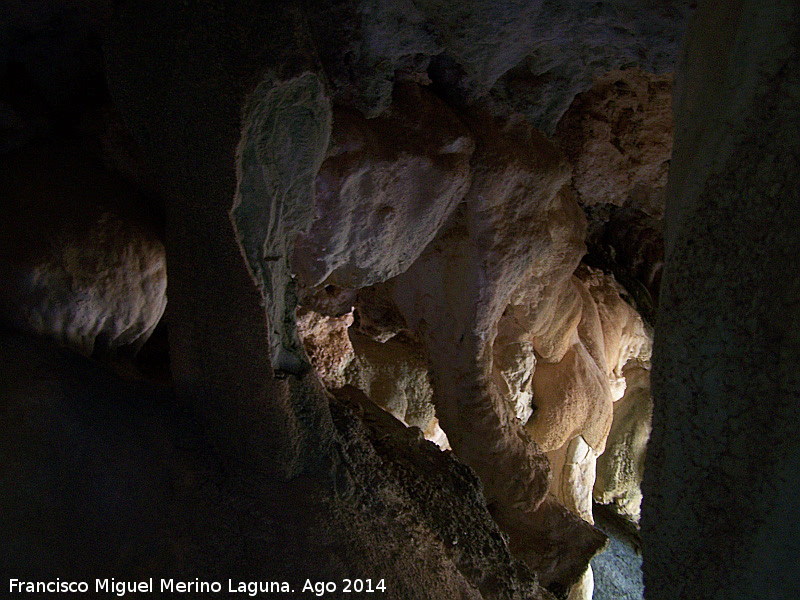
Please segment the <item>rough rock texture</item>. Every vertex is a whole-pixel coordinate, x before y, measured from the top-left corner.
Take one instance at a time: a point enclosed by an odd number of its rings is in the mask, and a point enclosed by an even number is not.
[[[676,137],[667,195],[666,262],[653,359],[654,428],[646,459],[642,524],[645,587],[648,598],[796,598],[800,592],[796,571],[800,558],[800,507],[797,489],[800,446],[796,433],[800,419],[799,394],[800,320],[800,242],[796,227],[800,211],[800,21],[797,2],[730,1],[701,3],[687,38],[676,80]]]
[[[485,93],[502,74],[522,60],[535,42],[531,32],[536,30],[536,20],[541,4],[539,0],[531,2],[470,0],[456,5],[438,0],[409,1],[383,0],[357,0],[344,2],[328,0],[316,4],[306,16],[309,34],[317,48],[325,48],[319,59],[331,80],[337,102],[356,108],[369,117],[378,116],[389,104],[393,82],[399,73],[405,77],[426,81],[429,64],[444,53],[459,64],[459,70],[469,78],[466,84],[472,93]]]
[[[434,419],[434,407],[431,400],[433,394],[428,377],[428,369],[422,349],[394,338],[383,343],[375,341],[365,336],[356,333],[351,336],[356,358],[346,368],[345,376],[348,383],[362,391],[377,403],[406,424],[417,427],[425,431]]]
[[[576,94],[588,90],[596,79],[613,70],[638,66],[649,72],[661,73],[672,69],[692,2],[679,0],[655,3],[638,0],[592,2],[543,0],[466,1],[455,4],[438,0],[325,0],[291,10],[292,26],[304,31],[302,39],[305,54],[324,71],[335,103],[354,108],[371,118],[381,114],[391,103],[392,84],[401,78],[427,83],[429,77],[457,102],[471,102],[482,98],[491,89],[494,100],[525,115],[540,129],[550,134]]]
[[[192,418],[176,415],[172,408],[114,401],[94,414],[93,388],[59,388],[68,368],[18,389],[28,372],[9,366],[13,428],[4,431],[22,463],[3,493],[16,507],[2,527],[18,534],[8,556],[29,567],[64,560],[81,573],[92,567],[143,574],[155,565],[191,577],[193,565],[213,574],[231,570],[290,578],[300,566],[335,580],[352,569],[369,575],[384,568],[393,574],[392,597],[539,597],[529,572],[508,558],[502,537],[489,527],[475,476],[395,423],[396,435],[370,427],[369,440],[347,410],[330,403],[322,384],[340,386],[349,357],[348,312],[366,348],[407,346],[392,373],[363,382],[405,418],[423,423],[431,409],[394,385],[407,376],[426,397],[422,367],[405,357],[416,342],[425,344],[437,407],[488,487],[491,514],[511,533],[508,546],[562,597],[604,538],[547,494],[546,463],[517,422],[534,410],[535,372],[579,363],[600,382],[597,397],[608,407],[603,377],[619,377],[620,357],[614,358],[593,286],[570,278],[583,249],[584,222],[565,185],[569,176],[563,156],[506,110],[515,106],[549,132],[574,96],[611,68],[659,70],[671,60],[688,3],[470,0],[466,2],[363,0],[271,3],[201,0],[56,3],[40,0],[0,8],[0,151],[18,147],[41,135],[94,136],[111,163],[128,161],[106,145],[102,109],[113,104],[141,147],[145,161],[121,169],[165,204],[166,249],[170,265],[170,349],[177,400]],[[587,489],[608,410],[597,421],[564,441],[560,476],[574,490]],[[640,126],[630,101],[645,84],[633,82],[630,88],[600,99],[617,134]],[[632,212],[619,217],[611,248],[651,234]],[[631,248],[631,272],[650,290],[658,275],[647,254]],[[86,509],[88,529],[60,524],[76,505]],[[208,433],[192,433],[188,451],[181,432],[195,418]],[[32,389],[43,413],[17,409]],[[60,554],[61,538],[82,541],[75,556]],[[397,275],[381,292],[356,288]],[[309,350],[308,357],[296,332],[296,303]],[[390,287],[409,322],[389,310]],[[585,495],[572,494],[572,510],[586,514]],[[642,197],[641,172],[627,181]],[[30,514],[46,514],[44,535]],[[45,406],[53,389],[56,407],[52,419]],[[458,106],[458,117],[433,94]],[[128,537],[113,527],[116,512]],[[41,465],[57,469],[52,480]]]
[[[406,270],[433,238],[464,195],[469,181],[469,159],[473,149],[472,137],[453,112],[429,91],[413,83],[402,83],[395,87],[392,104],[383,116],[368,120],[355,111],[335,111],[331,143],[315,182],[313,222],[297,237],[292,271],[308,286],[329,285],[354,289],[384,281]]]
[[[226,590],[228,581],[288,581],[295,598],[315,598],[314,593],[299,593],[306,579],[337,582],[337,590],[326,597],[349,598],[342,590],[343,578],[384,580],[386,591],[380,596],[399,600],[434,598],[552,600],[552,596],[538,587],[534,574],[509,554],[505,541],[486,509],[479,481],[472,471],[398,423],[366,399],[347,400],[366,422],[366,429],[350,409],[335,401],[330,404],[336,426],[336,452],[317,468],[290,482],[280,482],[216,451],[204,427],[176,407],[167,388],[121,381],[96,363],[40,340],[4,335],[0,339],[0,360],[7,366],[0,375],[0,408],[6,418],[0,437],[4,476],[0,481],[2,545],[0,552],[0,575],[5,579],[91,581],[112,576],[118,581],[145,580],[162,577],[179,581],[220,581]],[[192,593],[196,598],[216,598],[219,594]]]
[[[504,372],[513,373],[516,381],[529,381],[530,392],[522,392],[506,384],[507,393],[517,391],[516,406],[530,400],[533,411],[525,426],[531,436],[547,454],[553,473],[551,492],[567,509],[592,524],[592,490],[595,485],[597,457],[604,451],[612,423],[614,402],[625,393],[626,385],[623,369],[631,360],[646,361],[650,358],[651,338],[637,312],[620,298],[623,291],[612,277],[582,265],[571,278],[553,281],[536,302],[535,285],[519,290],[519,298],[530,299],[531,305],[520,304],[518,299],[506,309],[499,326],[501,333],[495,342],[495,357],[499,348],[514,349],[507,339],[518,340],[544,352],[544,356],[536,352],[536,360],[523,360],[525,353],[504,351],[499,356]],[[591,598],[593,586],[591,569],[587,571],[570,592],[570,598]],[[629,485],[637,489],[642,476],[638,471],[639,479]]]
[[[308,37],[320,52],[318,60],[329,80],[335,102],[358,110],[368,117],[374,117],[383,112],[391,102],[393,83],[398,71],[412,78],[428,79],[425,74],[430,58],[443,50],[427,17],[415,2],[404,0],[323,0],[313,3],[313,10],[297,10],[295,18],[303,20],[307,28]]]
[[[641,541],[637,532],[631,528],[630,524],[602,506],[595,506],[595,524],[609,536],[609,546],[592,559],[592,568],[594,575],[594,593],[593,600],[643,600],[644,592],[642,568]]]
[[[555,135],[573,165],[573,187],[581,204],[587,206],[598,204],[630,205],[656,215],[663,213],[663,190],[666,185],[671,152],[673,127],[671,97],[672,89],[672,75],[653,75],[636,69],[613,71],[599,78],[590,90],[577,96],[558,124]]]
[[[219,165],[233,164],[239,146],[239,176],[259,163],[242,159],[244,151],[273,152],[294,148],[295,140],[261,149],[248,146],[254,138],[275,143],[276,137],[240,136],[238,109],[260,80],[267,82],[245,112],[245,126],[258,124],[257,102],[269,100],[271,89],[288,93],[287,108],[300,107],[291,99],[317,88],[315,80],[302,75],[310,68],[295,21],[278,7],[255,25],[247,2],[228,9],[219,29],[208,29],[208,4],[198,11],[179,8],[165,20],[161,3],[147,3],[124,13],[109,53],[110,78],[117,100],[141,137],[162,184],[172,192],[167,208],[169,258],[178,265],[171,273],[176,309],[170,316],[171,348],[178,396],[207,424],[218,444],[256,469],[288,477],[313,468],[333,452],[334,429],[324,393],[314,373],[275,379],[269,342],[286,323],[265,323],[263,302],[278,296],[268,294],[268,278],[258,275],[272,256],[255,242],[282,240],[296,223],[290,220],[281,234],[280,215],[294,207],[302,212],[311,206],[310,197],[299,207],[287,196],[246,198],[247,188]],[[465,314],[466,352],[458,358],[475,382],[487,365],[475,363],[474,351],[480,350],[477,331],[488,332],[503,310],[505,297],[529,263],[530,248],[526,240],[494,235],[495,228],[506,223],[527,232],[565,181],[568,173],[562,157],[540,136],[521,127],[507,138],[490,122],[480,136],[487,150],[479,162],[472,161],[471,218],[475,245],[479,250],[496,248],[495,255],[511,257],[496,264],[477,264],[466,282],[472,292],[484,293],[479,314],[470,310],[468,297],[456,299]],[[492,514],[506,524],[521,513],[512,547],[543,572],[542,583],[564,589],[575,580],[604,539],[599,533],[555,505],[535,519],[514,505],[535,508],[546,492],[546,464],[507,411],[501,398],[482,394],[469,396],[486,407],[486,423],[511,424],[511,430],[500,434],[518,454],[505,457],[497,446],[493,459],[479,465],[484,482],[491,491]],[[266,208],[267,212],[252,211],[253,223],[238,223],[236,235],[228,223],[228,210],[238,188],[240,206]],[[275,75],[262,79],[258,56],[253,56],[252,47],[268,48]],[[320,145],[309,139],[308,162],[315,163]],[[500,483],[494,472],[511,473],[517,478]],[[204,140],[188,152],[183,145],[186,139]],[[146,70],[138,68],[145,55],[156,67]],[[271,235],[270,223],[277,224],[276,237],[258,237],[265,231]],[[430,362],[449,359],[439,348]],[[175,118],[187,111],[198,118],[188,121]],[[298,185],[305,188],[308,170],[302,170]],[[250,269],[246,270],[238,244],[242,244]],[[359,489],[368,490],[369,468]],[[490,277],[491,288],[481,286],[484,274]],[[144,98],[135,92],[145,88],[153,91]],[[392,545],[384,541],[376,544],[387,551]],[[437,306],[436,319],[447,318]],[[514,466],[528,467],[521,475]]]
[[[566,352],[555,362],[539,361],[533,375],[533,402],[536,409],[525,427],[545,451],[552,451],[562,447],[580,434],[595,452],[602,453],[611,423],[613,399],[611,393],[605,359],[602,328],[597,307],[584,284],[574,276],[571,283],[572,293],[577,297],[580,308],[580,319],[575,328],[569,333]]]
[[[298,311],[298,330],[313,367],[327,389],[334,390],[349,384],[359,390],[405,425],[420,428],[426,439],[445,449],[450,448],[446,435],[439,425],[432,399],[432,393],[424,350],[419,343],[404,336],[396,336],[383,340],[376,340],[353,327],[354,317],[352,311],[340,317],[332,317],[301,307]]]
[[[673,68],[678,52],[678,46],[694,3],[688,1],[644,2],[636,0],[590,2],[546,0],[532,29],[532,48],[528,56],[499,80],[492,91],[494,97],[524,114],[538,128],[550,134],[576,95],[589,89],[597,79],[615,70],[637,66],[645,71],[660,74]]]
[[[651,328],[655,323],[664,259],[663,221],[638,209],[627,206],[621,208],[604,206],[595,211],[590,211],[589,228],[587,239],[588,256],[584,259],[587,264],[610,271],[628,292],[626,299],[632,303]]]
[[[499,366],[507,364],[510,357],[503,357],[510,351],[515,354],[519,344],[532,344],[538,356],[547,361],[558,362],[565,354],[581,316],[581,300],[574,290],[571,277],[585,251],[583,240],[585,233],[585,220],[568,188],[562,188],[554,198],[546,214],[547,226],[536,238],[538,254],[535,261],[531,262],[529,275],[517,284],[498,323],[498,333],[494,343],[494,354]]]
[[[499,77],[520,62],[535,44],[535,33],[539,26],[538,19],[543,4],[542,0],[523,2],[516,0],[501,0],[489,3],[478,0],[468,0],[454,5],[446,0],[418,0],[415,4],[420,6],[439,35],[443,46],[449,56],[457,62],[470,78],[474,93],[482,95],[492,87]]]
[[[644,465],[647,444],[650,436],[652,416],[652,400],[650,392],[650,371],[635,361],[631,361],[623,370],[626,386],[624,396],[614,403],[614,413],[612,425],[606,444],[606,449],[597,461],[597,475],[594,485],[593,498],[601,504],[614,504],[613,508],[620,514],[636,522],[640,520],[642,498],[641,485],[644,473]]]
[[[289,165],[305,156],[312,163],[324,156],[324,130],[300,108],[310,104],[325,114],[325,103],[314,77],[303,77],[310,65],[299,45],[292,19],[283,6],[255,7],[244,2],[225,6],[225,18],[219,18],[211,2],[187,6],[143,0],[120,11],[105,46],[108,82],[115,102],[135,136],[165,200],[167,261],[170,266],[170,358],[177,397],[207,426],[220,448],[263,472],[285,477],[296,475],[325,455],[334,431],[324,391],[315,374],[278,379],[274,365],[297,369],[290,352],[273,354],[274,346],[294,343],[296,324],[290,284],[272,295],[268,286],[287,282],[284,254],[274,261],[269,247],[257,248],[257,239],[282,247],[285,235],[301,223],[310,203],[314,171],[312,164],[302,164],[296,173]],[[301,146],[303,140],[272,136],[258,127],[282,111],[297,121],[282,122],[281,134],[320,134],[293,156],[283,157],[259,178],[259,158]],[[253,208],[254,220],[236,234],[229,214],[236,197],[242,210]],[[248,182],[259,193],[270,183],[274,192],[286,192],[291,181],[297,184],[286,197],[248,196]],[[259,206],[287,215],[287,223],[277,222],[278,214],[256,213]],[[307,197],[298,205],[288,201],[306,189]],[[275,142],[275,146],[257,148],[250,142]],[[243,137],[243,116],[249,128]],[[265,306],[265,297],[276,301]],[[263,73],[272,64],[271,75]]]
[[[587,524],[582,532],[580,523],[568,524],[568,513],[551,513],[567,520],[560,528],[571,533],[554,544],[554,553],[543,559],[530,532],[542,514],[535,515],[548,489],[547,461],[525,434],[510,402],[491,381],[493,364],[492,345],[497,334],[497,323],[520,281],[534,276],[552,245],[569,244],[573,226],[562,223],[565,202],[559,192],[568,174],[560,154],[539,134],[520,123],[508,123],[503,128],[479,115],[464,116],[477,141],[472,161],[473,180],[463,206],[458,209],[444,229],[408,271],[393,280],[391,286],[394,299],[412,330],[423,340],[430,365],[437,416],[456,454],[480,474],[496,519],[510,536],[514,551],[530,559],[545,584],[568,588],[586,567],[576,555],[591,556],[603,542]]]
[[[626,391],[626,377],[623,370],[630,361],[636,361],[648,367],[652,352],[652,334],[647,328],[638,312],[622,298],[627,294],[613,277],[596,270],[583,266],[576,273],[588,290],[597,308],[599,320],[602,331],[603,350],[602,355],[605,360],[605,371],[611,387],[613,401],[618,401]]]
[[[396,479],[402,487],[401,497],[411,499],[425,509],[416,518],[410,515],[397,515],[400,528],[407,529],[413,541],[416,537],[416,531],[420,524],[430,529],[442,543],[444,552],[481,596],[470,590],[476,597],[515,597],[517,590],[534,598],[547,598],[551,595],[534,585],[529,571],[523,564],[507,554],[507,540],[483,509],[485,505],[481,482],[473,471],[433,444],[424,440],[417,430],[404,427],[355,388],[347,386],[337,391],[336,397],[360,416],[367,430],[367,437],[375,447],[375,451],[385,463],[387,475]],[[451,519],[452,512],[464,515],[458,519]]]
[[[300,308],[297,314],[297,320],[298,332],[306,351],[317,374],[327,389],[342,387],[346,383],[345,370],[354,358],[354,350],[348,334],[348,329],[353,322],[353,316],[352,311],[340,317],[332,317],[320,314],[312,310]]]
[[[3,156],[0,160],[0,188],[6,211],[0,236],[0,318],[8,326],[50,337],[85,354],[102,354],[125,346],[136,352],[153,332],[165,309],[167,279],[164,247],[154,220],[146,217],[141,195],[123,180],[107,171],[71,144],[65,143],[36,144]]]
[[[313,195],[314,182],[328,147],[331,125],[331,107],[320,78],[312,73],[303,73],[297,77],[281,82],[263,81],[250,96],[237,155],[237,188],[231,215],[238,243],[246,261],[249,272],[264,299],[270,323],[270,353],[274,370],[300,375],[308,368],[295,325],[296,291],[291,268],[294,238],[309,228],[313,217],[312,206],[308,199]]]
[[[599,78],[589,91],[578,95],[556,127],[556,138],[574,166],[573,186],[588,218],[586,263],[610,271],[626,288],[637,309],[650,324],[654,325],[663,259],[663,237],[661,220],[664,212],[664,194],[673,142],[673,123],[671,107],[672,75],[652,75],[638,69],[611,72]]]

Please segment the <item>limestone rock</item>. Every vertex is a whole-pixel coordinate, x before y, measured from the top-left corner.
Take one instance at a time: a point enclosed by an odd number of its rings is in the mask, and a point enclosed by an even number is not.
[[[533,376],[534,412],[526,427],[533,437],[546,452],[560,448],[580,434],[597,453],[602,452],[611,423],[613,402],[607,374],[602,328],[597,306],[583,283],[573,276],[572,285],[573,293],[579,295],[582,308],[579,323],[569,339],[570,345],[563,357],[556,363],[539,361]]]
[[[664,262],[663,221],[631,206],[604,206],[598,210],[590,210],[589,227],[587,246],[589,254],[584,262],[610,271],[626,290],[629,298],[648,325],[654,326]]]
[[[393,84],[398,73],[424,79],[430,57],[439,54],[443,49],[431,24],[416,2],[408,0],[322,0],[313,4],[303,17],[310,38],[318,49],[324,49],[318,56],[330,80],[334,100],[337,105],[351,107],[371,118],[383,113],[391,102]]]
[[[154,224],[141,215],[146,203],[126,182],[108,172],[70,145],[52,143],[29,147],[3,157],[0,167],[0,184],[7,210],[0,242],[0,315],[7,325],[56,339],[62,344],[86,354],[103,353],[123,347],[137,351],[153,332],[165,309],[167,280],[165,251]]]
[[[553,495],[548,495],[534,513],[526,515],[525,528],[520,530],[519,535],[510,537],[509,546],[513,554],[520,557],[538,574],[541,584],[561,598],[566,597],[570,588],[581,580],[587,566],[585,559],[587,554],[594,555],[605,547],[607,539],[604,534],[568,510]],[[493,515],[498,522],[504,522],[503,515],[498,513],[498,508],[494,507]]]
[[[664,195],[672,148],[673,129],[671,107],[672,75],[654,75],[635,68],[608,73],[599,78],[589,90],[577,96],[556,129],[557,140],[574,165],[573,186],[588,216],[587,262],[612,272],[627,289],[645,319],[654,324],[663,258],[663,238],[661,221],[664,211]]]
[[[299,309],[297,318],[298,332],[308,355],[317,374],[326,388],[335,388],[343,386],[346,382],[345,370],[354,358],[354,350],[347,330],[353,322],[353,316],[352,311],[340,317],[332,317],[320,314],[312,310],[304,309]]]
[[[482,0],[469,0],[455,4],[442,0],[418,0],[414,3],[422,10],[440,37],[443,48],[449,56],[456,60],[469,76],[475,88],[475,94],[484,95],[504,73],[519,63],[535,45],[535,36],[531,33],[536,31],[538,17],[543,4],[542,0],[519,2],[515,0],[502,0],[494,2],[486,2]]]
[[[578,435],[558,449],[547,453],[550,462],[554,473],[551,491],[572,513],[593,524],[594,520],[592,510],[592,491],[596,478],[596,464],[598,453],[589,446],[582,435]]]
[[[293,242],[296,235],[307,229],[312,219],[311,201],[315,179],[328,147],[331,124],[331,108],[321,80],[312,73],[305,73],[286,81],[263,80],[251,96],[237,153],[238,186],[230,214],[237,240],[250,274],[264,299],[269,312],[271,359],[275,371],[300,374],[307,369],[295,322],[296,292],[291,273]]]
[[[540,459],[531,464],[527,445],[518,435],[503,433],[517,430],[516,417],[507,411],[505,401],[489,388],[486,378],[492,363],[484,345],[495,336],[496,323],[520,277],[535,264],[537,253],[545,243],[537,233],[547,234],[547,210],[567,173],[559,155],[538,134],[499,131],[482,122],[476,122],[472,130],[481,132],[472,168],[475,175],[466,200],[466,208],[455,215],[445,230],[407,272],[394,280],[394,297],[409,326],[423,338],[431,365],[437,415],[457,454],[480,473],[492,501],[521,502],[534,506],[539,502],[546,486],[537,480]],[[500,491],[507,486],[505,469],[525,469],[537,491],[521,489]],[[498,467],[497,459],[507,463],[505,468]],[[524,239],[514,236],[524,231]]]
[[[797,2],[782,0],[766,3],[751,0],[701,1],[685,42],[681,63],[676,74],[676,138],[667,191],[665,266],[653,359],[653,429],[647,453],[643,490],[642,525],[644,582],[648,599],[720,597],[736,600],[757,597],[794,598],[800,594],[800,583],[793,573],[800,560],[800,522],[793,516],[798,512],[797,475],[800,470],[800,444],[796,434],[800,420],[800,368],[800,303],[800,238],[797,233],[800,204],[800,26]]]
[[[473,598],[524,598],[529,593],[534,600],[551,600],[553,596],[540,586],[548,584],[537,576],[535,580],[539,585],[531,585],[531,571],[513,554],[508,552],[508,540],[485,511],[486,503],[481,482],[473,471],[457,460],[448,452],[442,452],[434,445],[422,439],[417,430],[405,427],[353,387],[347,386],[336,391],[336,399],[361,418],[366,434],[388,477],[398,483],[393,490],[384,484],[375,504],[389,504],[384,516],[406,531],[411,547],[438,554],[443,550],[443,566],[449,570],[451,563],[468,582],[467,587],[455,581],[449,585],[461,587],[458,597]],[[376,478],[364,468],[364,475],[355,472],[354,479],[372,483]],[[416,505],[412,512],[396,512],[406,498]],[[551,522],[568,529],[569,519],[559,519],[553,510]],[[342,410],[332,405],[337,424],[342,430]],[[430,596],[430,590],[423,588],[420,595]],[[452,575],[448,575],[444,581],[453,581]],[[424,537],[434,537],[433,543]]]
[[[536,239],[538,245],[536,259],[530,263],[528,276],[518,282],[498,323],[498,334],[495,343],[495,352],[499,351],[505,343],[531,343],[540,357],[551,362],[558,362],[567,351],[582,314],[582,301],[580,295],[575,292],[571,277],[585,251],[583,240],[585,232],[585,219],[568,187],[564,187],[559,191],[546,211],[546,230],[540,232]]]
[[[389,113],[369,121],[353,111],[339,110],[335,112],[331,146],[316,178],[314,216],[309,228],[298,236],[294,253],[293,271],[309,286],[332,285],[354,289],[384,281],[406,270],[432,239],[466,192],[469,179],[469,159],[473,149],[471,136],[452,111],[428,91],[411,82],[396,85]]]
[[[354,327],[358,332],[378,342],[384,342],[402,333],[407,339],[412,339],[414,335],[410,329],[393,299],[390,285],[376,285],[358,290],[354,302],[358,319]]]
[[[536,364],[536,359],[533,346],[530,342],[499,342],[496,338],[493,350],[492,380],[501,395],[509,400],[514,408],[516,417],[521,423],[527,422],[533,409],[532,404],[533,393],[531,380]]]
[[[641,541],[638,530],[627,521],[602,505],[596,505],[594,512],[597,526],[609,536],[609,544],[606,550],[596,556],[592,561],[595,586],[593,600],[642,600],[644,596],[644,588],[642,578],[642,556]]]
[[[330,317],[302,307],[298,312],[298,330],[315,371],[328,389],[337,389],[347,385],[355,387],[405,425],[419,428],[426,438],[444,449],[450,448],[446,435],[439,425],[432,402],[432,392],[423,347],[406,337],[377,340],[352,327],[354,319],[352,311],[340,317]]]
[[[432,597],[483,600],[554,600],[537,582],[535,575],[511,554],[487,508],[475,473],[376,407],[358,413],[332,398],[331,409],[337,430],[335,452],[315,472],[283,482],[219,453],[203,426],[177,408],[168,390],[145,383],[124,382],[83,356],[61,352],[47,341],[0,333],[0,402],[9,419],[0,432],[0,452],[4,458],[0,492],[3,502],[0,520],[5,542],[0,548],[2,570],[29,581],[50,581],[54,569],[75,581],[90,581],[112,572],[117,581],[141,581],[163,572],[176,581],[228,581],[287,581],[297,590],[304,580],[338,582],[335,598],[346,597],[341,591],[342,578],[383,581],[387,591],[379,595],[391,600],[424,600]],[[191,596],[212,599],[220,595],[201,591]]]
[[[472,161],[473,180],[465,200],[437,237],[407,272],[392,280],[393,296],[409,327],[423,340],[430,365],[437,415],[456,454],[480,474],[495,517],[511,538],[511,547],[539,572],[547,572],[549,585],[566,589],[578,579],[602,541],[586,522],[552,507],[542,508],[548,488],[548,464],[535,443],[528,438],[504,389],[493,381],[493,344],[498,335],[498,323],[521,282],[551,275],[552,266],[570,262],[574,247],[572,240],[582,221],[563,218],[577,207],[560,193],[569,174],[562,157],[541,135],[518,122],[496,122],[484,115],[471,114],[464,117],[477,142]],[[569,539],[543,529],[548,519],[567,519],[560,531],[574,530]],[[512,332],[501,345],[499,356],[515,342]],[[546,542],[551,535],[560,539]],[[555,260],[550,252],[557,247]]]
[[[614,416],[605,451],[597,460],[597,476],[594,486],[593,496],[597,502],[604,504],[613,504],[616,512],[636,522],[639,522],[642,498],[641,485],[643,477],[647,443],[650,436],[652,416],[652,399],[650,395],[649,371],[633,361],[623,369],[627,386],[623,397],[614,403]]]
[[[606,373],[611,386],[613,401],[619,400],[626,391],[626,379],[622,371],[629,361],[636,360],[649,364],[652,351],[652,336],[647,330],[641,317],[633,307],[622,299],[621,295],[625,293],[612,276],[606,275],[600,271],[583,266],[576,273],[587,288],[597,308],[602,332]]]
[[[573,186],[582,205],[591,205],[600,203],[617,205],[632,204],[656,215],[663,213],[663,190],[666,184],[672,145],[672,75],[654,75],[635,69],[621,71],[613,71],[597,79],[590,90],[577,96],[558,124],[556,136],[573,165]]]
[[[532,38],[532,50],[518,65],[503,76],[492,89],[495,98],[522,113],[539,129],[551,134],[576,95],[591,88],[596,79],[616,70],[637,66],[645,71],[660,74],[672,70],[678,55],[680,41],[693,5],[686,0],[651,3],[634,0],[589,3],[578,0],[562,1],[546,0],[529,34]]]
[[[346,382],[362,391],[376,403],[408,426],[414,426],[426,432],[434,418],[435,410],[431,400],[433,393],[429,382],[427,365],[421,348],[403,343],[396,338],[381,343],[354,332],[351,337],[355,355],[354,359],[348,366],[344,374]]]
[[[613,404],[607,378],[576,335],[574,344],[559,363],[539,362],[533,377],[533,401],[535,410],[526,427],[530,434],[545,451],[558,449],[580,434],[595,451],[603,452],[613,416]]]

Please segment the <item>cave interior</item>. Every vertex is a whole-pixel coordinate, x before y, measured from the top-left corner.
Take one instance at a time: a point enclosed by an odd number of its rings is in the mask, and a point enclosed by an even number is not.
[[[7,594],[210,598],[278,595],[301,598],[617,600],[800,598],[800,441],[800,235],[800,6],[792,0],[462,0],[288,0],[263,4],[254,0],[12,0],[0,6],[0,194],[5,210],[0,239],[0,513],[0,585]]]

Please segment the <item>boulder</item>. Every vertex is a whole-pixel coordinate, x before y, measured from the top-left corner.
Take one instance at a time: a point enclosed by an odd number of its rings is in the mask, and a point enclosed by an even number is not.
[[[108,171],[70,144],[54,142],[30,146],[0,158],[0,183],[7,211],[0,238],[0,276],[4,283],[0,291],[0,318],[12,328],[53,338],[63,345],[88,355],[127,348],[136,353],[152,333],[165,310],[167,280],[165,252],[156,223],[147,217],[146,201],[129,183]]]
[[[405,271],[431,241],[466,192],[469,182],[469,159],[473,149],[472,137],[453,112],[429,91],[413,83],[396,84],[390,111],[369,121],[355,111],[335,110],[331,144],[315,181],[314,214],[308,229],[298,234],[293,255],[293,270],[304,284],[311,286],[330,285],[354,289],[384,281]]]

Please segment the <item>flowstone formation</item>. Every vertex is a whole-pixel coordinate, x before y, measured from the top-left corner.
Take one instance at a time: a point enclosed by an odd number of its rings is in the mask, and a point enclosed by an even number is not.
[[[331,110],[321,79],[310,73],[282,82],[262,82],[249,99],[241,141],[237,153],[237,172],[238,186],[231,217],[239,244],[251,274],[264,299],[270,324],[270,354],[275,371],[301,375],[309,366],[304,362],[294,320],[295,292],[290,269],[294,237],[308,228],[313,216],[307,201],[328,146],[331,123]]]

